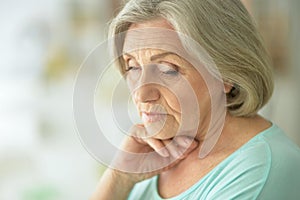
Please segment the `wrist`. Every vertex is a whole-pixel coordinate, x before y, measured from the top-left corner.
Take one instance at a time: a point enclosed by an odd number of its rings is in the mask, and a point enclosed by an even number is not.
[[[103,175],[102,176],[96,190],[94,194],[92,195],[91,200],[114,199],[123,200],[127,199],[127,198],[135,183],[135,182],[131,181],[131,180],[127,174],[113,169],[107,169]]]
[[[108,173],[108,174],[112,179],[116,181],[117,185],[122,186],[126,186],[131,188],[137,183],[132,176],[132,174],[128,173],[113,169],[107,169],[106,173]]]

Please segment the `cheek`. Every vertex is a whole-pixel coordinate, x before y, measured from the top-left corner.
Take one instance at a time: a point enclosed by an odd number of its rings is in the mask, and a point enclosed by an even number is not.
[[[179,103],[176,97],[172,97],[174,98],[170,98],[168,102],[167,100],[167,102],[171,109],[179,113],[180,113],[181,108]]]
[[[199,119],[199,101],[202,99],[197,98],[197,94],[193,91],[190,91],[186,89],[180,88],[175,89],[177,90],[173,89],[174,93],[169,92],[165,94],[164,95],[165,100],[173,115],[177,122],[178,122],[182,125],[180,125],[183,130],[187,130],[197,125],[198,124],[197,120]]]
[[[184,118],[188,121],[189,121],[193,124],[196,120],[200,118],[200,113],[203,107],[207,107],[207,99],[210,99],[207,88],[200,78],[195,80],[190,80],[188,84],[190,85],[186,85],[177,90],[177,97],[176,104],[178,108],[181,108],[180,112]],[[187,124],[191,125],[190,123]]]
[[[132,79],[128,76],[126,76],[126,80],[125,78],[127,85],[127,86],[129,90],[129,91],[132,95],[132,93],[135,87],[135,85],[133,81],[134,80],[130,80]]]
[[[178,96],[177,96],[173,93],[169,91],[163,90],[162,89],[161,95],[165,101],[167,105],[167,107],[171,110],[177,112],[175,113],[180,113],[181,109],[180,104],[178,98]]]
[[[205,84],[199,84],[195,89],[196,92],[195,92],[198,103],[199,114],[199,118],[201,118],[207,115],[211,107],[210,100],[211,99],[210,94]]]
[[[136,93],[136,89],[135,91],[136,85],[130,80],[126,79],[127,87],[130,93],[130,96],[135,105],[137,105],[138,102],[137,102],[135,97]]]
[[[167,104],[169,108],[176,112],[181,114],[185,113],[189,113],[196,112],[198,109],[198,103],[201,98],[199,94],[198,93],[197,88],[194,88],[192,84],[189,84],[189,87],[186,87],[186,83],[182,81],[182,83],[179,81],[174,85],[173,86],[168,88],[168,89],[164,88],[161,93]]]

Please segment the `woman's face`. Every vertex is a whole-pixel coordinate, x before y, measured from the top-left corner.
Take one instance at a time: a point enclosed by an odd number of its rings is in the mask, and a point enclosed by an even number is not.
[[[189,62],[172,52],[156,49],[147,48],[129,52],[124,52],[123,57],[126,66],[125,67],[126,72],[125,77],[132,95],[133,100],[136,106],[147,131],[147,136],[159,139],[171,139],[177,134],[194,136],[197,134],[199,136],[206,131],[210,118],[210,96],[205,82],[201,75]],[[140,24],[133,24],[129,30],[136,29],[154,27],[169,29],[173,29],[171,25],[165,20],[161,19]],[[187,115],[186,119],[182,118]],[[196,99],[196,102],[191,99]],[[193,90],[188,89],[189,87]]]

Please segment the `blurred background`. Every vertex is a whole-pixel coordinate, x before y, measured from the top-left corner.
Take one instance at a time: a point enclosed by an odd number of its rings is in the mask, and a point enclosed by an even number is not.
[[[0,200],[78,200],[87,199],[94,189],[99,178],[104,168],[89,155],[81,144],[77,134],[73,119],[72,106],[72,94],[76,73],[87,54],[98,44],[105,39],[108,21],[117,13],[121,4],[120,0],[45,0],[41,1],[29,0],[0,0]],[[300,0],[242,0],[245,4],[255,19],[271,54],[274,65],[276,85],[274,96],[261,113],[283,128],[292,140],[300,146],[300,104],[300,65],[300,40],[297,38],[300,32]]]

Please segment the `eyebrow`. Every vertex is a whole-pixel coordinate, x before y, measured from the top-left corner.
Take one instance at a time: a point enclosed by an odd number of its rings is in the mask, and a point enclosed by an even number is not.
[[[169,55],[173,55],[178,56],[178,55],[172,52],[165,52],[160,54],[154,55],[149,59],[152,61],[165,57]]]
[[[152,61],[165,57],[169,55],[173,55],[178,56],[176,53],[170,52],[165,52],[163,53],[162,53],[151,56],[150,61]],[[131,58],[133,58],[135,57],[127,53],[123,53],[123,55],[125,55]]]

